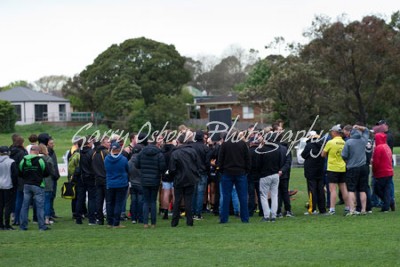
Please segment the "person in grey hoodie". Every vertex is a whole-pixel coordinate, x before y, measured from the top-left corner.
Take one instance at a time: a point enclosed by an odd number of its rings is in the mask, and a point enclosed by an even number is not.
[[[15,230],[10,224],[10,215],[12,210],[12,206],[17,185],[18,173],[17,165],[14,160],[9,157],[9,148],[6,146],[1,146],[0,149],[0,230]]]
[[[350,134],[350,139],[347,140],[343,149],[341,155],[343,159],[346,163],[346,184],[348,192],[348,200],[350,212],[346,214],[350,216],[357,214],[355,210],[355,203],[356,197],[355,192],[360,192],[361,210],[361,214],[366,214],[366,194],[368,186],[368,175],[366,163],[366,157],[365,148],[367,144],[369,136],[369,131],[366,127],[355,124]]]

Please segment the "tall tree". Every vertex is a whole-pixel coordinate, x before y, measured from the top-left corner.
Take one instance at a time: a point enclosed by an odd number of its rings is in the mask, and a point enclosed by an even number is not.
[[[55,95],[60,95],[61,90],[63,86],[67,83],[68,79],[69,78],[63,75],[49,75],[51,76],[46,76],[42,77],[36,81],[34,82],[36,89],[37,89],[44,93]]]
[[[0,100],[0,122],[1,126],[0,128],[0,132],[5,133],[10,133],[15,131],[15,125],[17,117],[14,106],[9,102],[4,100]]]

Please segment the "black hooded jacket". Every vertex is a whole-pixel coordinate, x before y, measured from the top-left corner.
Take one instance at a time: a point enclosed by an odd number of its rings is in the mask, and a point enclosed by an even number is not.
[[[161,176],[165,171],[166,169],[165,159],[160,149],[156,145],[151,144],[143,148],[141,152],[138,155],[135,162],[135,167],[141,170],[141,180],[142,186],[160,186]]]
[[[10,153],[9,157],[14,160],[17,167],[18,167],[20,162],[21,162],[24,157],[24,156],[28,155],[28,154],[24,147],[20,146],[11,146],[10,149]],[[17,190],[19,191],[23,191],[24,186],[24,182],[21,176],[18,176],[18,183]]]
[[[305,160],[304,163],[304,174],[307,179],[322,179],[324,174],[324,169],[325,159],[321,156],[323,143],[324,143],[323,140],[318,141],[317,143],[315,139],[313,142],[309,139],[301,155]]]
[[[80,151],[80,164],[81,178],[85,184],[90,185],[95,185],[95,177],[94,172],[92,166],[92,156],[94,152],[93,151],[91,147],[85,146]]]
[[[105,157],[109,154],[109,152],[107,148],[101,145],[94,149],[94,151],[92,154],[92,161],[91,163],[94,174],[95,180],[95,184],[101,186],[105,186],[106,184],[106,172],[104,162]]]
[[[169,171],[170,175],[174,180],[174,187],[179,188],[193,186],[198,182],[199,176],[199,168],[200,170],[199,161],[200,163],[199,157],[196,151],[193,147],[193,142],[192,144],[182,145],[174,149],[171,155],[169,166]]]

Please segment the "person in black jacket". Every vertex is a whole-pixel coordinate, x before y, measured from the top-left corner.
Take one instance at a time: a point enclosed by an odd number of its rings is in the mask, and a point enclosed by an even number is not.
[[[275,134],[270,133],[265,136],[265,141],[262,147],[257,150],[257,169],[260,176],[260,197],[262,205],[264,218],[263,216],[262,221],[265,222],[275,222],[277,213],[278,201],[278,194],[279,178],[282,174],[282,168],[284,164],[284,160],[282,160],[282,155],[281,146],[279,145]],[[268,201],[269,193],[271,198],[271,209]]]
[[[231,135],[227,135],[220,148],[218,159],[219,169],[222,174],[221,180],[222,206],[220,209],[220,223],[228,223],[229,208],[234,184],[238,194],[240,205],[240,218],[243,223],[249,223],[248,200],[247,175],[250,171],[251,161],[249,150],[247,145],[244,141],[243,134],[234,130]]]
[[[51,158],[54,164],[53,166],[54,170],[52,178],[53,180],[53,188],[50,205],[51,205],[50,210],[51,208],[51,217],[54,218],[58,218],[58,217],[55,212],[54,207],[54,199],[55,201],[58,185],[57,187],[57,182],[60,177],[60,175],[58,167],[58,162],[56,154],[54,150],[55,142],[54,144],[54,140],[51,136],[50,138],[47,145],[48,150],[48,154]]]
[[[88,213],[89,225],[96,225],[95,211],[96,213],[96,196],[95,177],[94,172],[92,166],[92,157],[93,153],[92,146],[93,144],[91,139],[87,138],[85,143],[80,151],[80,159],[79,163],[80,171],[80,179],[79,179],[76,187],[77,191],[77,195],[76,212],[77,216],[76,220],[76,224],[82,224],[82,215],[83,211],[82,208],[84,205],[86,198],[86,191],[88,195]]]
[[[19,164],[24,157],[25,156],[29,154],[27,152],[23,145],[24,143],[24,138],[17,134],[14,134],[12,137],[13,144],[10,147],[10,153],[9,157],[14,160],[17,166],[19,166]],[[14,218],[13,225],[17,225],[17,227],[20,223],[20,212],[22,207],[24,195],[23,191],[24,187],[23,180],[19,175],[18,179],[18,183],[16,193],[14,196],[15,200],[13,202],[12,209],[14,212]]]
[[[210,168],[209,147],[205,144],[204,139],[204,134],[202,130],[197,130],[194,137],[195,141],[196,142],[192,142],[192,146],[196,151],[199,157],[199,178],[195,188],[193,204],[194,218],[195,220],[199,220],[203,219],[202,215],[204,195],[207,186],[208,174]]]
[[[259,188],[259,174],[258,174],[256,162],[257,154],[256,150],[260,145],[260,140],[258,140],[258,136],[254,136],[250,141],[249,146],[250,155],[251,159],[251,166],[250,171],[247,178],[248,178],[248,204],[249,216],[252,217],[255,211],[256,207],[255,202],[255,197],[257,193],[257,198],[260,199]],[[262,202],[258,201],[259,209],[259,215],[262,216],[262,208],[261,203]]]
[[[174,197],[173,212],[171,224],[172,228],[178,226],[180,215],[179,208],[182,198],[184,199],[186,218],[186,224],[189,226],[193,226],[192,203],[196,183],[197,184],[199,176],[199,171],[200,167],[198,154],[194,148],[192,143],[183,144],[184,140],[184,136],[182,134],[178,139],[178,147],[173,150],[169,163],[169,174],[174,180]]]
[[[173,177],[170,176],[168,170],[162,175],[162,186],[160,198],[161,206],[161,211],[163,214],[163,219],[168,219],[168,213],[171,200],[173,201],[174,192],[173,183]],[[168,168],[171,155],[171,154],[175,147],[174,141],[172,140],[168,140],[168,137],[170,133],[169,131],[165,134],[164,139],[165,144],[162,147],[162,151],[164,156],[167,168]]]
[[[139,154],[135,163],[135,167],[141,171],[141,182],[143,190],[144,198],[143,213],[143,217],[144,229],[149,227],[148,223],[149,207],[151,211],[151,222],[152,228],[155,228],[157,211],[156,210],[156,202],[161,179],[161,175],[165,172],[166,168],[165,160],[161,150],[157,147],[155,142],[154,142],[143,148]]]
[[[280,148],[282,159],[284,163],[281,169],[282,173],[279,178],[278,195],[278,202],[277,217],[284,217],[282,216],[290,217],[294,216],[291,210],[291,205],[289,193],[289,187],[290,175],[291,171],[292,157],[290,151],[288,151],[288,144],[280,141]],[[282,215],[282,204],[284,204],[285,209],[285,213]],[[281,137],[281,135],[278,136]]]
[[[324,140],[318,140],[319,136],[314,133],[310,137],[301,155],[305,159],[304,164],[304,176],[306,177],[307,181],[308,194],[309,198],[308,203],[308,211],[304,214],[317,214],[317,206],[320,213],[324,215],[326,212],[324,185],[324,169],[325,159],[321,156],[322,148],[324,144]]]
[[[92,154],[92,159],[91,163],[94,174],[96,191],[96,222],[100,225],[104,225],[104,214],[103,212],[104,202],[106,199],[106,172],[104,164],[105,157],[109,154],[110,144],[110,138],[106,135],[101,141],[100,145],[95,148]]]

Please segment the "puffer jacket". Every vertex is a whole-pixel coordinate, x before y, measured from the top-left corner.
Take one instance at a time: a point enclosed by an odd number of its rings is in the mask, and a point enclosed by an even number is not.
[[[161,175],[165,172],[166,168],[165,158],[164,157],[161,150],[155,145],[151,144],[143,148],[137,157],[135,164],[136,168],[141,170],[141,182],[142,186],[159,186],[161,179]]]
[[[176,148],[172,151],[170,160],[169,165],[169,172],[170,176],[174,179],[174,187],[179,188],[191,186],[195,186],[199,179],[199,169],[200,171],[199,157],[196,151],[191,144],[183,145]]]

